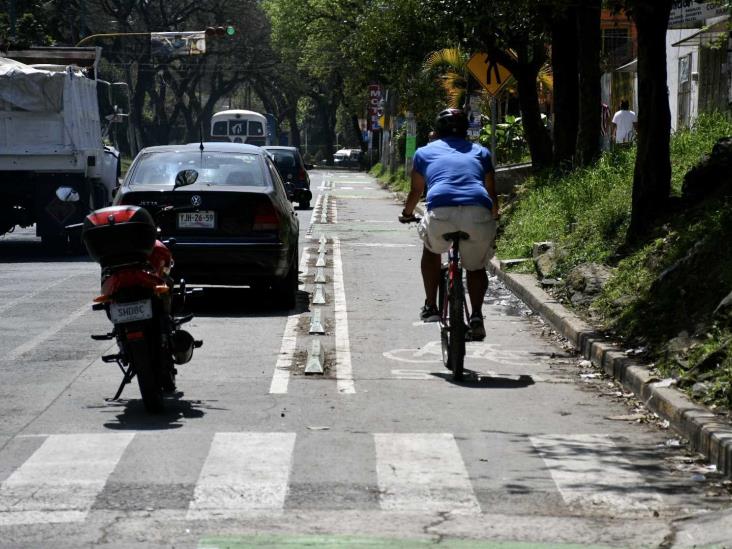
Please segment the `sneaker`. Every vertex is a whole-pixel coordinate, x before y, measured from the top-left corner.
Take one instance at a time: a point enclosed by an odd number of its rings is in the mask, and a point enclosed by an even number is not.
[[[440,314],[438,310],[435,306],[425,304],[421,310],[420,317],[423,322],[436,322],[440,320]]]
[[[470,327],[471,339],[473,341],[481,341],[485,338],[486,334],[482,315],[472,315],[469,323]]]

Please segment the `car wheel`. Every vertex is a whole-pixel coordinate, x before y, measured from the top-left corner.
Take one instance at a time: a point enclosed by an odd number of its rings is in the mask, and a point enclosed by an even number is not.
[[[298,263],[299,265],[298,253],[296,252],[287,274],[284,278],[275,280],[272,284],[273,299],[276,304],[282,308],[291,309],[295,307],[299,281],[298,280]]]

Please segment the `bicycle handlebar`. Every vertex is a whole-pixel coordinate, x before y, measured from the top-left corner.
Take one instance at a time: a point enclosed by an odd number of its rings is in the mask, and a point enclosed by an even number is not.
[[[398,218],[400,223],[406,224],[413,223],[417,223],[421,221],[421,217],[417,216],[413,214],[413,215],[409,216],[405,216],[401,215]]]

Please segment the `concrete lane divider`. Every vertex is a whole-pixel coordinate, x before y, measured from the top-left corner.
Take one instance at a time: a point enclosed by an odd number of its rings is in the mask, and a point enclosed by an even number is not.
[[[315,309],[312,314],[310,326],[309,330],[309,334],[316,334],[323,335],[326,333],[322,323],[321,316],[321,309]]]
[[[308,355],[305,371],[305,375],[320,375],[324,374],[324,360],[325,354],[323,345],[321,343],[320,338],[312,340]]]
[[[322,305],[326,304],[326,301],[324,287],[322,284],[318,284],[315,286],[315,290],[312,302],[315,305]]]

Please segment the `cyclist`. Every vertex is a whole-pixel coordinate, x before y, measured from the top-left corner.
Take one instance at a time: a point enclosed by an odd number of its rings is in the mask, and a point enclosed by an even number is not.
[[[414,219],[414,210],[426,187],[427,210],[418,227],[418,232],[424,244],[421,262],[421,270],[426,297],[420,316],[424,322],[437,322],[440,317],[436,304],[441,268],[441,255],[449,250],[450,244],[442,235],[450,232],[463,231],[470,236],[459,244],[462,264],[467,273],[467,287],[472,308],[470,327],[472,340],[482,340],[485,336],[482,312],[482,306],[488,283],[485,267],[488,260],[493,256],[498,204],[495,188],[494,170],[490,150],[467,140],[468,119],[462,110],[453,108],[440,111],[435,120],[437,139],[418,149],[414,155],[410,189],[399,221],[406,223]]]

